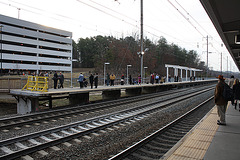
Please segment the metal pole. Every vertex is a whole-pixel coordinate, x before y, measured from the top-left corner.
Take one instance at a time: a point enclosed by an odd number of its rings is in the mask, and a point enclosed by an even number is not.
[[[169,70],[167,66],[167,71],[166,78],[166,82],[168,82],[169,74],[168,75]]]
[[[141,25],[140,23],[141,27],[141,54],[140,52],[141,58],[141,83],[143,83],[143,0],[141,0]]]
[[[221,53],[221,76],[222,74],[222,51]]]
[[[208,76],[208,35],[207,37],[207,78]]]
[[[127,86],[128,84],[128,64],[127,66]]]
[[[72,81],[72,75],[73,65],[73,61],[72,50],[72,46],[71,48],[71,58],[70,56],[71,60],[71,88],[73,88]],[[72,35],[71,38],[72,40]],[[71,44],[72,44],[72,43],[71,42]]]
[[[0,26],[1,30],[1,77],[2,75],[2,42],[3,44],[2,39],[2,28],[3,26],[2,25]]]
[[[17,8],[18,10],[18,19],[20,19],[20,12],[21,8]]]
[[[72,56],[71,59],[71,87],[69,88],[73,88],[72,81],[72,69],[73,71],[72,67],[73,69],[72,60]]]
[[[104,62],[104,87],[105,85],[105,68],[106,64]]]
[[[227,78],[228,76],[228,55],[227,57]]]

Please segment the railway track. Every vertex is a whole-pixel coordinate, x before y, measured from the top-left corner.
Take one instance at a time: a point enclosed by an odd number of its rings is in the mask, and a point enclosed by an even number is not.
[[[166,153],[182,138],[202,119],[209,110],[210,109],[205,109],[204,107],[207,103],[213,99],[213,97],[211,97],[188,112],[178,118],[147,137],[141,140],[123,151],[112,157],[108,160],[137,160],[135,159],[148,160],[159,159],[163,157],[165,153]]]
[[[67,118],[65,117],[79,116],[79,114],[83,114],[101,110],[113,108],[120,105],[124,105],[134,103],[145,100],[159,97],[174,94],[180,92],[182,93],[173,97],[168,98],[164,100],[161,100],[161,102],[167,101],[171,99],[177,98],[183,95],[192,93],[202,89],[210,87],[211,86],[206,86],[204,87],[200,87],[196,89],[189,89],[174,90],[152,94],[150,95],[146,95],[131,97],[117,100],[104,102],[93,104],[84,105],[75,107],[68,108],[48,111],[31,114],[17,116],[13,117],[5,118],[0,119],[0,131],[2,131],[7,132],[9,129],[17,127],[21,127],[25,125],[39,124],[43,122],[43,121],[47,121]]]
[[[0,159],[12,159],[20,157],[49,147],[54,146],[73,139],[88,135],[91,133],[95,133],[96,134],[102,130],[121,124],[132,122],[143,119],[148,116],[160,110],[173,104],[178,103],[187,99],[212,90],[212,87],[207,89],[203,90],[179,96],[178,98],[172,98],[170,100],[163,102],[160,100],[157,102],[144,104],[130,109],[126,109],[122,111],[96,117],[82,121],[77,122],[45,130],[25,135],[13,138],[0,141]]]

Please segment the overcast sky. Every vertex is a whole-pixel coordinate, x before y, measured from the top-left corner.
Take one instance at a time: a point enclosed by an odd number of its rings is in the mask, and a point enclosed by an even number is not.
[[[68,0],[0,0],[0,14],[29,21],[47,26],[69,31],[73,33],[73,38],[76,42],[80,38],[84,38],[99,35],[106,36],[110,35],[119,38],[129,36],[135,36],[140,35],[140,0]],[[228,70],[238,71],[230,55],[226,49],[225,46],[221,47],[222,42],[216,30],[201,4],[198,0],[143,0],[143,10],[144,36],[155,42],[162,36],[166,38],[169,43],[173,43],[189,50],[196,50],[198,53],[201,60],[206,62],[207,53],[206,52],[207,45],[206,41],[206,37],[209,36],[209,52],[213,52],[209,54],[209,67],[213,67],[214,70],[220,70],[220,53],[223,52],[223,71],[227,71],[227,56],[228,58]]]

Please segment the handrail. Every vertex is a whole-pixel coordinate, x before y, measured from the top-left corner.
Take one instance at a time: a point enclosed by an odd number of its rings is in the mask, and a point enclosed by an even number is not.
[[[25,90],[35,91],[48,92],[48,77],[38,76],[28,76],[28,80],[26,85],[22,88],[22,90],[27,89]]]

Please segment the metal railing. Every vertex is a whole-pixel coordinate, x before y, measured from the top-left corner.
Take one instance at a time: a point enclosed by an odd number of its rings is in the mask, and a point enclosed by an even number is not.
[[[36,76],[28,76],[27,84],[22,88],[22,90],[27,89],[25,90],[35,91],[48,92],[48,77]]]

